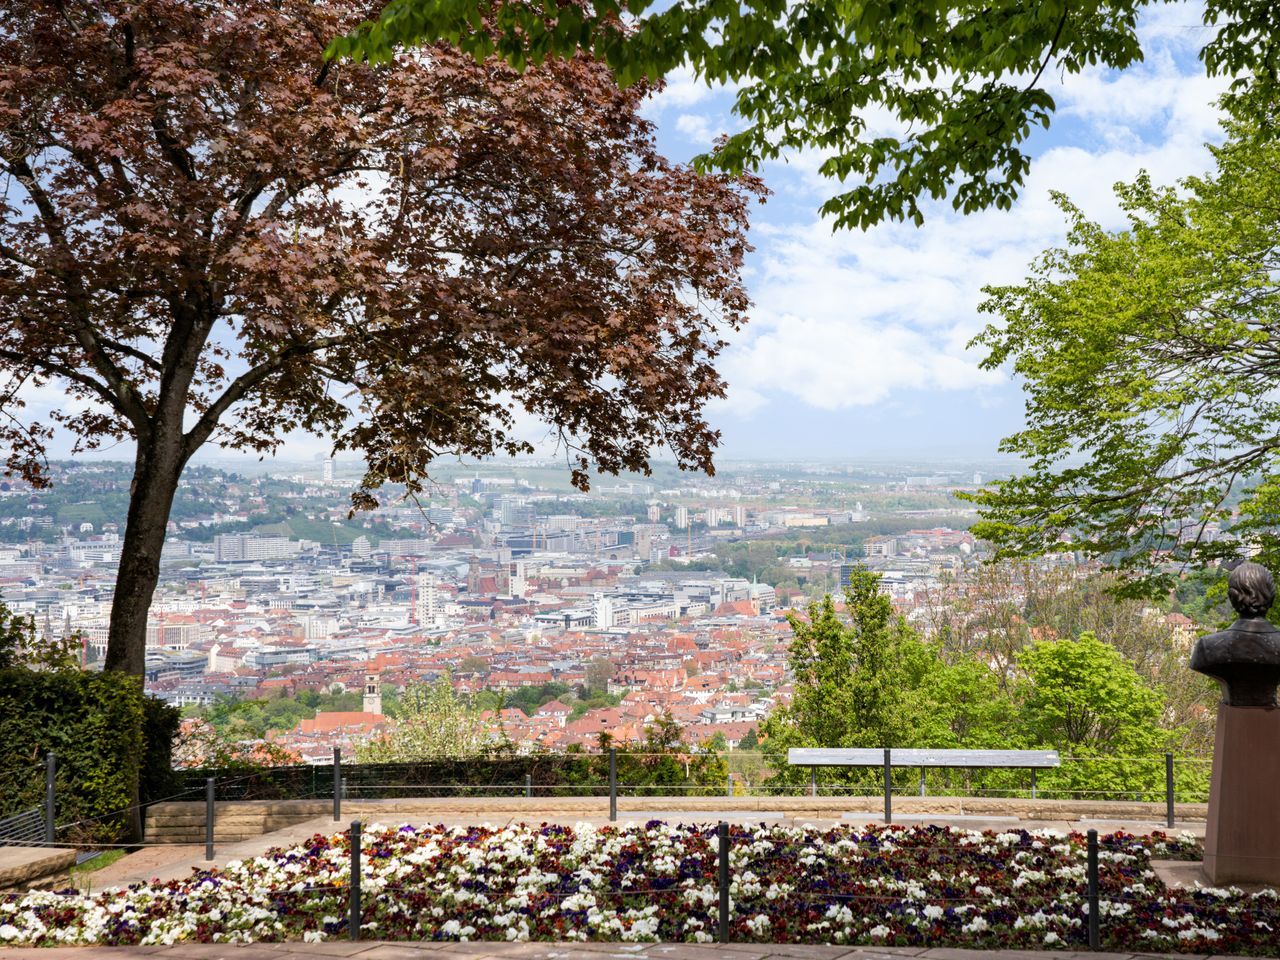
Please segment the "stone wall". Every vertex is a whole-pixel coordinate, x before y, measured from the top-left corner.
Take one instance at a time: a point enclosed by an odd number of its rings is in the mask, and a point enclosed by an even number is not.
[[[24,893],[32,888],[51,889],[63,889],[71,886],[70,869],[75,863],[76,851],[71,849],[31,847],[0,846],[0,894],[11,893]]]
[[[476,822],[516,818],[528,820],[605,819],[608,815],[608,798],[539,798],[509,797],[505,798],[447,798],[343,801],[340,825],[343,829],[352,819],[387,824],[408,822],[423,823],[470,818]],[[1003,798],[894,797],[894,814],[981,817],[1015,817],[1021,820],[1072,821],[1088,819],[1163,823],[1166,813],[1164,803]],[[637,812],[658,813],[669,819],[698,819],[698,814],[772,812],[794,819],[839,820],[846,814],[865,814],[869,822],[881,819],[882,797],[622,797],[617,800],[620,819]],[[311,820],[331,817],[332,802],[327,800],[221,801],[215,805],[215,841],[220,843],[244,840]],[[205,806],[203,802],[169,802],[149,806],[146,816],[147,842],[202,843],[205,837]],[[1207,804],[1179,804],[1176,811],[1179,822],[1206,820]]]

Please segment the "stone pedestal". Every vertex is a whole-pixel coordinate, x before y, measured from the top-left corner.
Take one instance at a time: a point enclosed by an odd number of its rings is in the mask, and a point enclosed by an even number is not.
[[[1215,749],[1205,842],[1204,876],[1211,884],[1252,883],[1280,885],[1280,708],[1240,707],[1221,704],[1218,709]]]

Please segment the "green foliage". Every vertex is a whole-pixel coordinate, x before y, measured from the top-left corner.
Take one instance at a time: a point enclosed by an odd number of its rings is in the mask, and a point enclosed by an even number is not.
[[[604,693],[602,694],[584,696],[573,703],[569,717],[567,722],[572,722],[579,719],[591,710],[618,706],[621,702],[621,695]],[[591,691],[583,691],[589,694]]]
[[[519,709],[531,717],[538,708],[553,701],[567,696],[571,691],[570,687],[561,683],[552,682],[547,684],[522,686],[510,691],[499,692],[493,691],[484,691],[476,695],[472,700],[472,705],[479,710]]]
[[[480,718],[480,710],[455,695],[449,675],[445,673],[431,686],[410,687],[401,699],[396,725],[387,735],[356,746],[356,757],[362,763],[404,762],[424,760],[439,757],[463,757],[480,754],[492,746],[486,725]]]
[[[847,619],[840,617],[830,596],[809,606],[807,621],[793,615],[789,617],[794,636],[790,648],[790,662],[796,690],[791,704],[775,711],[764,724],[766,754],[777,762],[778,776],[798,780],[803,773],[785,764],[786,750],[792,747],[903,747],[912,745],[913,726],[904,722],[912,704],[911,694],[929,670],[930,652],[894,613],[889,598],[879,590],[879,575],[856,569],[845,592]]]
[[[57,822],[62,825],[97,818],[59,833],[59,840],[116,840],[125,835],[127,818],[118,812],[137,802],[136,790],[144,801],[171,786],[166,774],[171,738],[177,723],[177,711],[144,696],[138,679],[115,673],[86,673],[73,670],[32,670],[19,667],[0,668],[0,740],[6,747],[0,754],[0,795],[4,814],[44,804],[44,757],[51,749],[57,756]]]
[[[1274,345],[1280,337],[1280,142],[1275,136],[1278,100],[1261,96],[1236,101],[1226,143],[1214,149],[1215,173],[1185,180],[1180,190],[1155,186],[1146,175],[1115,188],[1130,223],[1122,232],[1107,232],[1064,197],[1057,198],[1070,223],[1067,247],[1045,252],[1024,284],[991,288],[984,309],[1000,318],[974,341],[987,349],[985,368],[1010,367],[1027,390],[1026,428],[1004,440],[1001,449],[1025,459],[1027,472],[972,496],[983,517],[973,532],[995,544],[1002,558],[1080,550],[1125,575],[1129,591],[1164,598],[1182,570],[1212,567],[1251,544],[1260,550],[1259,563],[1280,570],[1280,470],[1277,465],[1280,400],[1275,394]],[[1213,523],[1229,530],[1225,538],[1205,535]]]
[[[219,697],[208,707],[190,708],[187,715],[206,720],[221,740],[229,743],[262,739],[272,732],[292,730],[302,720],[314,718],[317,712],[358,711],[362,705],[362,695],[358,692],[332,693],[318,693],[314,691],[304,691],[293,697],[276,697],[268,699],[239,699],[231,697]],[[390,707],[388,695],[384,695],[384,711]]]
[[[1068,796],[1158,795],[1163,788],[1164,752],[1185,739],[1186,730],[1162,724],[1171,711],[1162,692],[1142,676],[1123,652],[1086,629],[1062,639],[1022,643],[996,658],[980,647],[944,646],[924,642],[893,612],[888,599],[878,591],[878,575],[856,570],[845,597],[848,616],[840,617],[829,598],[810,607],[808,621],[792,618],[794,634],[790,657],[796,688],[791,705],[776,711],[764,724],[764,752],[775,771],[773,784],[794,788],[808,779],[809,772],[786,764],[786,751],[792,747],[882,747],[952,749],[1057,749],[1066,760],[1060,769],[1040,774],[1041,791]],[[1017,790],[1027,786],[1023,771],[935,771],[929,773],[932,791]],[[880,771],[830,768],[819,773],[821,784],[878,792]],[[1178,794],[1190,800],[1203,795],[1205,769],[1187,765],[1178,770]],[[1040,617],[1050,614],[1065,629],[1065,615],[1040,597]],[[894,773],[904,787],[911,770]],[[1076,620],[1107,619],[1076,614]],[[985,622],[989,633],[996,621]]]
[[[1077,759],[1042,777],[1045,789],[1082,797],[1111,795],[1128,789],[1158,793],[1164,785],[1164,752],[1170,744],[1170,733],[1158,726],[1164,707],[1163,697],[1146,685],[1116,649],[1087,632],[1075,640],[1047,641],[1031,644],[1018,655],[1026,676],[1022,705],[1022,726],[1029,741]]]
[[[1097,66],[1121,70],[1144,58],[1136,29],[1138,15],[1152,0],[1112,0],[1080,9],[1060,0],[1035,4],[1006,0],[980,4],[921,2],[895,4],[765,0],[688,0],[656,9],[650,0],[558,0],[537,5],[523,0],[391,0],[377,20],[332,43],[330,54],[388,62],[397,46],[445,39],[480,59],[496,53],[518,69],[585,48],[607,63],[624,84],[659,78],[685,62],[707,83],[737,83],[735,110],[743,126],[701,164],[738,173],[792,150],[817,149],[826,156],[821,173],[850,186],[822,207],[838,227],[865,227],[886,219],[923,221],[922,202],[947,196],[958,211],[1011,207],[1031,163],[1022,146],[1036,127],[1049,127],[1056,103],[1039,81]],[[1277,46],[1273,7],[1263,0],[1208,0],[1204,21],[1215,28],[1201,54],[1209,73],[1272,79],[1276,76]],[[904,133],[888,134],[871,116],[883,111]],[[621,27],[621,11],[636,17],[633,30]]]
[[[1018,656],[1025,673],[1027,686],[1023,700],[1024,728],[1033,741],[1072,756],[1098,755],[1141,756],[1163,751],[1167,741],[1157,726],[1163,707],[1162,697],[1148,687],[1115,648],[1098,640],[1091,632],[1074,640],[1042,641],[1030,644]]]
[[[74,669],[77,665],[78,635],[73,635],[57,641],[39,639],[33,617],[16,615],[4,604],[0,602],[0,669],[24,667],[46,670]]]

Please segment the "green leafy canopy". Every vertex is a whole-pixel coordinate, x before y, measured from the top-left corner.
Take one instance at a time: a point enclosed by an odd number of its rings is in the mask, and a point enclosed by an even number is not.
[[[984,309],[998,318],[974,342],[988,350],[984,367],[1009,366],[1025,385],[1026,428],[1003,441],[1001,449],[1025,458],[1026,472],[972,496],[984,517],[973,531],[996,544],[1000,557],[1024,557],[1053,551],[1080,551],[1122,573],[1131,592],[1167,591],[1175,574],[1255,551],[1273,569],[1280,560],[1280,398],[1275,391],[1280,353],[1280,144],[1275,135],[1277,101],[1257,96],[1237,106],[1225,144],[1213,150],[1217,168],[1212,175],[1187,179],[1179,189],[1158,187],[1146,176],[1115,188],[1130,223],[1124,231],[1108,232],[1063,197],[1058,197],[1071,225],[1066,247],[1045,252],[1023,284],[991,288]]]
[[[1040,84],[1046,76],[1074,74],[1092,65],[1122,70],[1143,58],[1135,24],[1150,0],[1105,0],[1068,5],[1065,0],[972,2],[817,0],[679,0],[658,10],[647,0],[391,0],[379,18],[332,42],[329,55],[389,62],[399,47],[445,40],[481,59],[497,54],[517,68],[583,50],[606,62],[625,86],[643,78],[656,79],[685,63],[708,84],[736,84],[735,112],[746,124],[699,161],[702,167],[741,173],[791,150],[814,149],[826,156],[821,171],[842,186],[822,207],[838,227],[866,227],[886,219],[923,221],[922,199],[949,197],[955,210],[1011,207],[1031,163],[1023,145],[1036,127],[1048,127],[1056,104]],[[1213,74],[1274,78],[1277,59],[1273,6],[1263,0],[1209,0],[1203,21],[1214,30],[1200,56]]]

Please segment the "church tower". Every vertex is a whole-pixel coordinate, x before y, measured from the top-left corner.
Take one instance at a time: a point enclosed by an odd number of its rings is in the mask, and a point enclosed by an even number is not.
[[[363,701],[363,712],[382,715],[382,701],[378,676],[374,674],[366,674]]]

